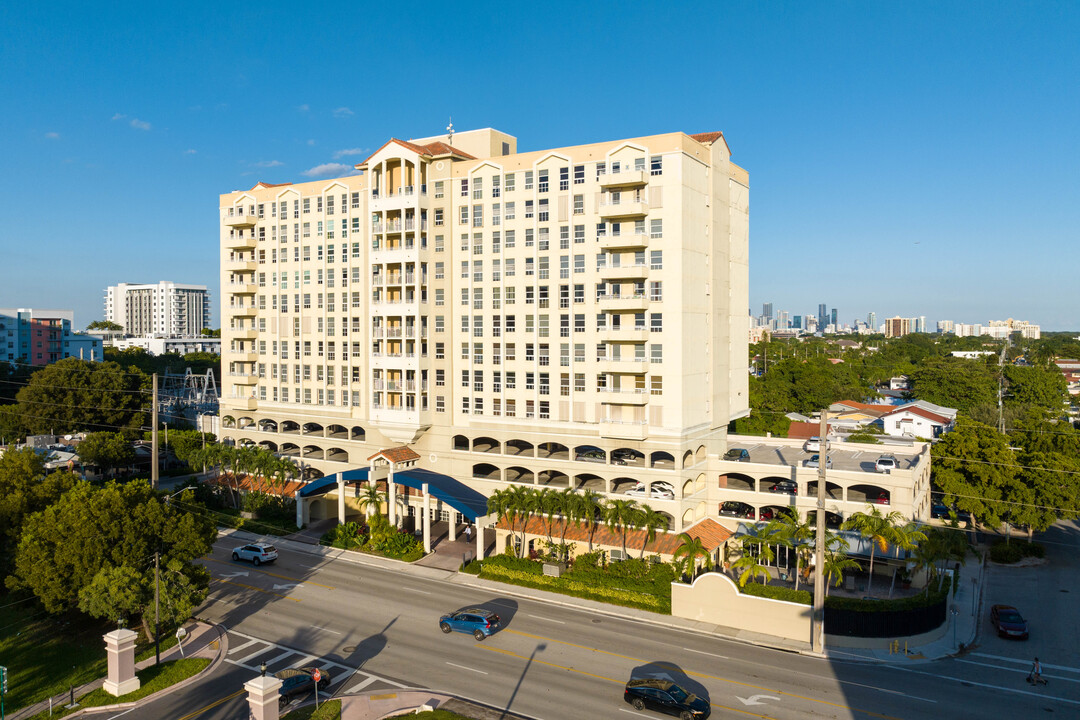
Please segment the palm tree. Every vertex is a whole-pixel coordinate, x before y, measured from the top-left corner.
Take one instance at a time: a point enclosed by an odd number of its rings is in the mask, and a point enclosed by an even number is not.
[[[559,492],[562,511],[563,521],[561,528],[560,545],[560,552],[562,560],[566,560],[568,555],[566,548],[565,536],[570,522],[579,520],[582,507],[581,496],[572,489],[568,488]]]
[[[361,492],[357,502],[359,509],[365,512],[368,517],[381,515],[381,506],[385,495],[380,491],[374,481],[369,480],[365,485]]]
[[[712,556],[700,538],[691,536],[684,531],[677,536],[682,541],[673,554],[673,558],[683,574],[693,575],[696,571],[698,558],[708,559]]]
[[[775,552],[773,546],[781,542],[780,527],[773,521],[766,525],[753,528],[742,540],[743,555],[732,564],[733,569],[743,570],[739,577],[739,585],[744,587],[748,580],[755,576],[760,575],[767,584],[769,576],[768,565],[775,560]],[[757,552],[751,552],[756,546]]]
[[[639,513],[637,525],[645,531],[641,554],[641,558],[644,559],[645,552],[647,545],[655,539],[658,530],[666,530],[668,527],[668,522],[666,516],[647,505],[642,505],[641,509]]]
[[[617,499],[608,501],[605,510],[605,525],[613,532],[620,532],[622,537],[622,546],[623,556],[626,557],[626,536],[629,529],[635,525],[637,512],[637,501]]]
[[[578,503],[575,508],[579,519],[588,526],[588,544],[589,552],[593,552],[593,537],[598,523],[606,514],[606,501],[600,493],[586,489],[579,496]]]
[[[808,561],[812,549],[809,544],[809,540],[815,536],[815,530],[808,521],[802,521],[793,509],[788,508],[783,511],[775,522],[778,529],[778,537],[786,547],[794,551],[796,559],[795,590],[799,588],[800,571],[804,563]]]
[[[519,485],[507,490],[507,509],[512,531],[516,525],[518,518],[522,521],[520,536],[520,546],[519,557],[524,557],[526,532],[529,519],[536,512],[538,505],[538,493],[531,488]]]
[[[842,536],[828,533],[825,540],[823,573],[825,577],[825,591],[826,597],[833,577],[836,577],[835,587],[842,585],[844,571],[857,569],[860,565],[856,561],[846,556],[847,542]]]
[[[555,518],[564,513],[564,497],[560,492],[556,492],[549,489],[545,489],[538,492],[537,501],[537,510],[544,517],[549,546],[553,545],[552,533],[554,526]]]
[[[897,527],[903,520],[903,516],[897,510],[884,515],[878,507],[869,506],[869,512],[856,512],[843,523],[843,528],[855,530],[871,543],[869,574],[867,592],[869,596],[872,583],[875,550],[880,549],[883,553],[887,550],[890,543],[897,542],[901,540]]]

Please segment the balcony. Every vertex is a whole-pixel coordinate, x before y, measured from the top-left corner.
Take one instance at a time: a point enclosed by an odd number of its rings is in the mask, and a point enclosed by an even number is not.
[[[600,402],[604,404],[613,404],[639,406],[647,404],[650,395],[646,389],[634,390],[622,390],[600,389],[599,394]]]
[[[604,266],[599,269],[599,274],[602,280],[643,280],[648,277],[649,265],[643,264],[616,266]]]
[[[230,372],[228,375],[229,380],[235,384],[240,385],[256,385],[259,379],[257,374],[244,372]]]
[[[601,249],[606,250],[641,249],[648,247],[649,241],[649,235],[643,231],[641,232],[626,232],[615,235],[605,234],[598,237],[598,242]]]
[[[258,355],[254,350],[248,351],[241,350],[241,351],[226,352],[229,361],[236,362],[253,363],[258,361]]]
[[[234,282],[234,283],[225,284],[226,292],[234,294],[245,295],[254,295],[257,291],[257,286],[255,282]]]
[[[597,368],[599,372],[610,374],[643,374],[647,372],[649,367],[649,363],[647,359],[623,359],[599,358]]]
[[[646,421],[621,421],[606,419],[602,419],[599,424],[599,430],[601,437],[615,439],[638,440],[642,440],[646,439],[648,435]]]
[[[224,245],[228,248],[236,250],[247,250],[254,249],[256,245],[256,239],[253,237],[229,237]]]
[[[648,329],[644,328],[622,327],[624,328],[606,328],[599,331],[599,340],[606,343],[646,343],[649,339],[649,333]]]
[[[622,296],[607,294],[597,296],[598,304],[599,309],[603,311],[634,311],[643,312],[647,309],[649,300],[645,293]]]
[[[610,199],[600,201],[599,214],[601,218],[609,219],[613,219],[646,215],[648,211],[648,203],[644,200],[640,200],[622,199],[618,201],[614,201]]]
[[[249,305],[229,305],[228,310],[230,315],[236,317],[252,317],[256,315],[257,309],[254,304]]]
[[[230,331],[229,334],[230,338],[246,340],[255,340],[258,335],[258,331],[254,328],[247,328]]]
[[[258,406],[258,402],[256,398],[252,397],[245,398],[241,397],[225,397],[221,399],[223,415],[227,409],[238,410],[255,410]]]
[[[228,259],[223,264],[225,270],[237,272],[242,271],[255,271],[257,263],[254,258],[250,259]]]
[[[257,217],[255,214],[246,212],[242,210],[232,215],[226,215],[223,219],[225,226],[236,228],[253,226],[257,221]]]
[[[599,176],[598,181],[601,187],[607,188],[612,187],[623,187],[648,184],[649,176],[645,170],[632,170],[626,169],[616,173],[608,173]]]

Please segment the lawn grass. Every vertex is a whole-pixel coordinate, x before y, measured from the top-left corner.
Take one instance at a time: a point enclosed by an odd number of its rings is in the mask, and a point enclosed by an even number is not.
[[[8,605],[0,610],[0,663],[8,667],[8,691],[5,695],[5,709],[9,712],[35,703],[105,676],[107,672],[105,644],[102,636],[115,629],[115,622],[98,621],[76,614],[55,616],[47,614],[32,600],[10,605],[21,598],[7,595],[0,604]],[[145,659],[154,655],[153,645],[142,640],[136,647],[136,659]],[[173,635],[162,637],[162,651],[177,643]]]
[[[282,720],[340,720],[341,716],[341,699],[320,702],[317,711],[313,704],[297,709],[283,716]]]
[[[115,698],[100,687],[76,699],[80,707],[69,710],[62,708],[54,708],[51,717],[47,710],[34,716],[31,720],[62,717],[81,708],[97,707],[136,701],[180,682],[197,674],[209,665],[211,661],[206,658],[188,658],[164,662],[159,665],[152,665],[136,673],[141,683],[140,688],[130,693]]]

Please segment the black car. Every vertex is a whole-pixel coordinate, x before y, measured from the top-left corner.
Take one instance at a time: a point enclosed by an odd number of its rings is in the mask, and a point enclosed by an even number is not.
[[[971,523],[971,514],[965,511],[956,509],[955,506],[950,507],[940,503],[934,503],[931,508],[931,518],[950,520],[955,518],[958,522]]]
[[[796,482],[792,481],[780,481],[770,486],[770,492],[783,494],[796,495],[798,491],[798,486]]]
[[[708,718],[712,710],[708,701],[686,691],[671,680],[656,678],[630,679],[624,690],[624,700],[632,705],[638,711],[648,709],[679,717],[682,720],[695,720]]]
[[[329,673],[325,670],[312,667],[285,669],[274,674],[275,678],[282,680],[282,685],[279,691],[280,696],[279,705],[283,708],[295,697],[312,692],[316,686],[315,673],[319,674],[317,685],[320,690],[324,689],[331,683]]]
[[[745,448],[731,448],[724,454],[723,459],[728,461],[745,462],[750,462],[750,454]]]

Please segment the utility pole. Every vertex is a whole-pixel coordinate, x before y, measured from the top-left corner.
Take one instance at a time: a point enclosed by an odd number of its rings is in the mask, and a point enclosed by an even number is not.
[[[816,513],[815,560],[812,624],[812,650],[817,653],[824,653],[824,646],[825,558],[825,508],[826,474],[828,459],[828,409],[822,409],[819,433],[820,438]]]
[[[155,552],[155,627],[154,625],[155,640],[156,664],[160,666],[160,646],[159,623],[159,601],[160,579],[159,564],[160,552]]]
[[[152,448],[151,481],[152,487],[156,490],[159,486],[158,451],[158,376],[155,372],[152,377]]]

